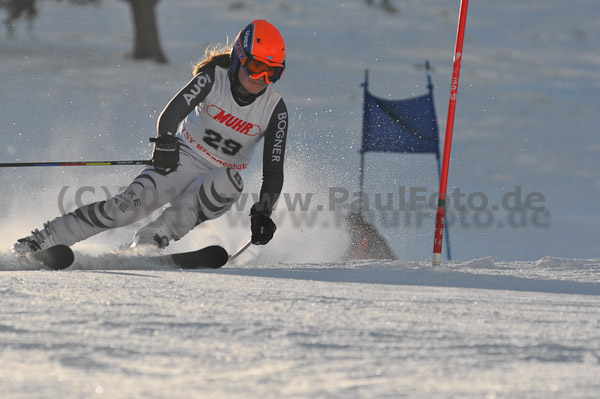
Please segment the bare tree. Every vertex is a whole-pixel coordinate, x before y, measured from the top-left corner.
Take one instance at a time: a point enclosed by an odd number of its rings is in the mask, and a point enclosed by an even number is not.
[[[0,0],[0,8],[4,8],[7,14],[7,16],[4,22],[8,37],[10,38],[14,37],[14,21],[23,16],[28,20],[30,33],[33,29],[33,21],[37,14],[37,10],[35,7],[35,0]]]
[[[167,63],[167,59],[162,50],[160,43],[155,9],[156,5],[160,0],[122,0],[130,4],[133,19],[134,35],[134,48],[131,56],[135,59],[152,59],[157,62],[162,63]]]
[[[392,6],[391,0],[382,0],[380,6],[384,11],[391,13],[396,13],[397,11],[396,7]],[[365,3],[370,6],[374,6],[376,1],[372,0],[365,0]]]
[[[130,54],[132,58],[137,60],[150,59],[160,63],[168,63],[167,59],[160,44],[156,14],[156,4],[161,0],[121,0],[129,3],[131,10],[133,26],[134,40],[133,50]],[[4,9],[7,13],[7,17],[4,21],[9,38],[14,36],[14,25],[15,21],[22,17],[26,17],[29,21],[31,31],[32,29],[32,21],[37,15],[36,4],[38,0],[0,0],[0,9]],[[53,0],[59,2],[67,1],[68,3],[80,5],[100,4],[102,0]]]

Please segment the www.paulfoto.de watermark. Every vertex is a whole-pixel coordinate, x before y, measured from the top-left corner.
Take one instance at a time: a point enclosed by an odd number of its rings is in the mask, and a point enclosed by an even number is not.
[[[446,198],[446,224],[450,226],[455,225],[465,228],[517,228],[532,227],[538,229],[548,228],[551,224],[551,215],[545,204],[545,195],[540,192],[524,192],[521,186],[515,186],[513,190],[504,193],[495,204],[485,192],[464,193],[458,186],[449,192]],[[348,207],[351,212],[359,212],[367,222],[380,224],[385,227],[420,227],[434,219],[437,211],[438,192],[429,193],[427,187],[399,186],[397,192],[375,193],[365,193],[355,192],[351,194],[344,188],[330,188],[329,197],[329,208]]]
[[[432,227],[437,209],[438,193],[421,186],[399,186],[394,191],[382,192],[353,192],[343,187],[329,187],[320,192],[283,192],[273,207],[278,224],[290,223],[293,227],[308,228],[344,228],[349,215],[359,213],[365,222],[387,228],[405,227],[409,228]],[[551,224],[551,213],[547,208],[544,194],[536,191],[528,192],[519,185],[499,196],[489,195],[483,192],[464,192],[459,188],[454,188],[446,194],[446,224],[450,227],[455,226],[466,229],[473,228],[527,228],[542,229],[549,228]],[[113,195],[126,189],[122,188],[113,192],[106,186],[95,187],[89,186],[74,187],[65,185],[59,193],[58,207],[61,214],[67,214],[68,208],[79,207],[101,199],[110,200]],[[250,207],[259,199],[258,193],[244,192],[227,213],[223,216],[232,227],[243,225],[248,217]],[[152,203],[152,198],[157,195],[152,189],[147,189],[139,195],[144,198],[141,206]],[[177,201],[177,196],[173,193],[168,202],[173,203]]]

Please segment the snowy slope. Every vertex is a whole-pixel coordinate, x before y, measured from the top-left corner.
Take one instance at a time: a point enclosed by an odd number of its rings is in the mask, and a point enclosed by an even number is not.
[[[440,131],[444,130],[459,1],[393,1],[400,13],[391,15],[355,2],[294,2],[246,1],[242,9],[230,2],[162,1],[158,7],[162,39],[171,62],[168,66],[132,62],[122,57],[131,47],[130,15],[124,2],[106,0],[100,8],[70,7],[44,2],[31,39],[22,26],[14,40],[0,38],[2,144],[0,162],[141,159],[150,157],[156,119],[165,103],[190,78],[191,66],[210,43],[225,42],[251,19],[266,17],[282,29],[288,44],[288,67],[277,87],[289,105],[291,121],[285,192],[275,217],[279,228],[272,245],[251,249],[235,263],[219,271],[179,272],[145,262],[102,256],[130,238],[136,226],[109,232],[74,246],[78,258],[71,271],[51,273],[15,260],[8,252],[13,241],[78,203],[102,199],[127,184],[138,168],[67,168],[1,169],[0,297],[0,398],[106,397],[111,398],[451,398],[597,398],[600,370],[600,262],[597,248],[600,140],[596,132],[600,119],[600,3],[594,0],[477,1],[470,5],[459,94],[449,186],[474,200],[488,199],[487,207],[477,213],[478,202],[449,220],[454,261],[435,269],[429,266],[433,240],[433,212],[423,200],[413,212],[372,212],[373,220],[398,256],[399,261],[339,262],[349,243],[340,214],[329,210],[332,192],[353,192],[357,191],[363,78],[368,67],[372,94],[392,99],[420,95],[427,89],[423,61],[431,61]],[[438,188],[434,160],[427,156],[367,154],[366,189],[400,201],[399,188],[424,190],[428,202]],[[248,200],[224,218],[201,227],[169,248],[174,251],[218,242],[233,252],[248,237]],[[260,181],[260,153],[244,176],[248,191],[257,191]],[[510,210],[519,189],[522,203],[531,193],[546,210]],[[313,199],[307,211],[288,209],[295,195]]]
[[[279,266],[231,267],[218,272],[183,272],[147,270],[70,272],[4,272],[0,290],[3,298],[0,363],[0,396],[8,398],[104,397],[113,398],[412,398],[503,398],[595,398],[599,389],[600,351],[598,332],[600,284],[564,278],[576,268],[598,278],[598,263],[546,259],[536,265],[514,262],[505,267],[488,259],[462,264],[447,270],[420,266],[377,263],[286,265]],[[540,278],[519,277],[532,272],[545,274]]]

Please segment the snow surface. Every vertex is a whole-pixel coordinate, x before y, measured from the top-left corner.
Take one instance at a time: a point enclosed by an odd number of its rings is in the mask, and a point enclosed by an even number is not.
[[[598,257],[600,140],[596,132],[600,119],[600,3],[594,0],[477,1],[470,4],[455,126],[449,189],[489,200],[484,213],[470,209],[449,219],[454,261],[430,268],[434,215],[426,205],[410,212],[373,213],[373,220],[398,255],[399,261],[339,261],[348,243],[340,213],[329,210],[331,190],[357,192],[363,79],[368,67],[372,94],[392,99],[422,94],[427,90],[423,61],[431,61],[440,131],[444,131],[459,1],[394,1],[400,12],[392,15],[358,1],[245,1],[246,7],[234,8],[235,3],[171,0],[158,5],[161,37],[171,64],[137,63],[122,57],[132,46],[129,10],[124,2],[106,1],[98,8],[69,7],[43,1],[32,38],[21,23],[15,39],[0,38],[2,147],[0,162],[146,159],[152,152],[146,138],[154,134],[157,116],[167,101],[191,76],[191,65],[210,43],[223,43],[253,18],[269,18],[284,32],[288,47],[288,67],[277,87],[288,103],[291,121],[285,188],[291,201],[295,194],[314,195],[308,211],[290,211],[284,196],[275,215],[279,229],[271,245],[248,250],[234,263],[219,271],[179,271],[121,256],[106,255],[131,237],[136,226],[108,232],[74,246],[78,260],[68,272],[50,272],[14,259],[8,250],[13,241],[78,203],[102,199],[128,183],[138,168],[122,167],[1,169],[0,298],[0,398],[198,398],[597,398],[600,391],[600,261]],[[399,197],[399,187],[425,189],[427,200],[434,195],[438,184],[434,160],[425,155],[367,154],[366,192]],[[234,252],[248,237],[248,200],[222,219],[200,227],[169,248],[177,251],[217,243]],[[512,211],[501,203],[520,187],[522,206],[528,194],[542,194],[544,210]],[[260,153],[244,176],[246,189],[256,191],[260,183]]]

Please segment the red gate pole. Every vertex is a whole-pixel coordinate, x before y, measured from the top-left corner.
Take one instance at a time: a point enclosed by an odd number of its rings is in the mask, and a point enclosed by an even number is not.
[[[433,266],[439,266],[441,263],[441,259],[444,225],[448,174],[454,121],[459,80],[465,30],[468,6],[468,0],[461,0],[457,36],[453,64],[453,70],[447,119],[440,185],[434,240],[433,259]]]

